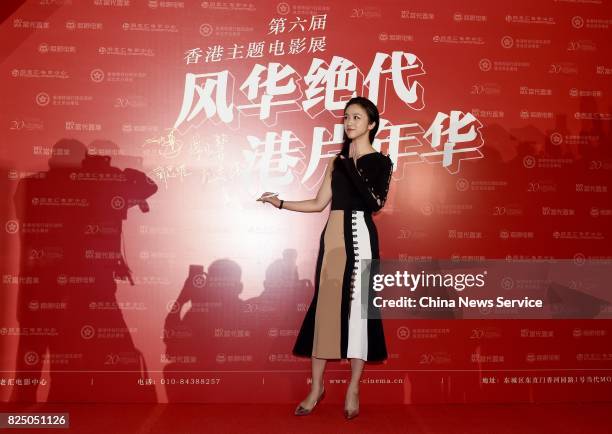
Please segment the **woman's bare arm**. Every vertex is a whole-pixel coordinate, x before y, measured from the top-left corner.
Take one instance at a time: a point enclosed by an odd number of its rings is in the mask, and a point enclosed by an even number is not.
[[[333,159],[327,165],[324,179],[319,189],[315,198],[301,201],[292,201],[284,200],[283,205],[283,209],[299,212],[320,212],[328,205],[332,198],[331,181],[331,173],[333,169]],[[271,198],[256,199],[272,203],[277,209],[280,205],[280,199],[277,197],[269,197]]]

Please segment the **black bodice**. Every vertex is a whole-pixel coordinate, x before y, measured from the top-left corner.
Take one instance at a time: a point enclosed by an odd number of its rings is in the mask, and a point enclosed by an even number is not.
[[[353,158],[346,158],[342,159],[338,156],[334,158],[331,185],[332,191],[331,210],[359,210],[367,212],[376,212],[382,208],[386,200],[393,167],[390,157],[379,152],[373,152],[359,157],[355,166]]]

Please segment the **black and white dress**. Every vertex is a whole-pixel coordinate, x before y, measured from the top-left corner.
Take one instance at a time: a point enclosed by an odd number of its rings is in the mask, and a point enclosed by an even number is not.
[[[394,165],[390,157],[379,152],[371,152],[358,158],[356,162],[351,158],[341,158],[337,155],[333,162],[331,211],[320,238],[320,246],[316,265],[314,295],[304,319],[293,349],[293,355],[331,359],[341,359],[358,358],[367,361],[381,361],[387,358],[387,352],[381,318],[367,318],[362,311],[361,279],[368,279],[369,299],[372,294],[372,277],[378,268],[373,265],[362,273],[362,259],[379,259],[379,247],[377,230],[372,218],[372,213],[380,210],[385,204]]]

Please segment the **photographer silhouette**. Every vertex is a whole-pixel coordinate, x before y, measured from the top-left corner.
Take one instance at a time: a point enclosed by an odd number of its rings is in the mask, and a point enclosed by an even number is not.
[[[144,212],[148,211],[146,199],[156,192],[158,186],[142,172],[132,169],[121,170],[112,166],[110,157],[88,155],[84,144],[74,139],[62,139],[54,145],[48,170],[20,180],[14,198],[16,214],[20,222],[20,275],[33,277],[29,284],[20,284],[17,304],[19,325],[22,330],[42,330],[41,333],[24,333],[20,335],[16,363],[17,378],[30,379],[30,385],[13,387],[11,401],[35,401],[43,363],[48,362],[51,380],[47,401],[111,401],[117,398],[136,401],[156,401],[154,389],[137,385],[137,379],[147,375],[143,355],[135,347],[115,296],[117,287],[116,279],[127,279],[133,284],[132,276],[122,253],[122,223],[130,207],[137,206]]]

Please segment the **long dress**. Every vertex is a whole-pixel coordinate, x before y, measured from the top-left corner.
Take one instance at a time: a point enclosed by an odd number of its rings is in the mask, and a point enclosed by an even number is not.
[[[360,261],[368,259],[379,259],[379,247],[377,230],[371,215],[383,207],[387,197],[393,166],[391,158],[379,152],[371,152],[358,158],[356,162],[351,158],[342,159],[338,156],[334,158],[331,185],[332,190],[331,211],[321,235],[315,274],[314,296],[304,318],[293,349],[293,355],[326,359],[344,359],[357,358],[367,361],[381,361],[388,358],[382,322],[379,315],[366,315],[362,310],[362,279],[369,279],[367,299],[372,297],[372,278],[378,268],[376,262]]]

